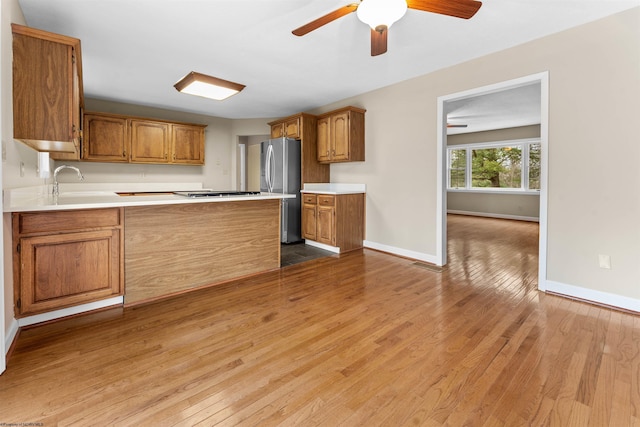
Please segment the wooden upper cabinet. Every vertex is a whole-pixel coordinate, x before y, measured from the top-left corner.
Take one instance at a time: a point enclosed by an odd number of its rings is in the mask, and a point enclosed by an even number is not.
[[[351,148],[350,145],[350,112],[342,112],[331,116],[330,135],[330,139],[333,143],[331,156],[333,161],[349,161]]]
[[[347,107],[327,113],[318,117],[318,148],[317,155],[318,161],[324,163],[358,161],[364,161],[365,157],[364,140],[364,116],[365,110],[354,107]]]
[[[131,148],[131,161],[137,163],[169,163],[170,134],[169,133],[169,124],[161,122],[142,120],[130,120]]]
[[[82,159],[90,161],[113,162],[129,162],[129,157],[130,145],[128,135],[128,123],[126,118],[88,113],[84,115],[84,135]]]
[[[317,158],[319,162],[328,162],[331,160],[330,153],[329,132],[330,122],[330,117],[323,117],[318,119],[317,126]]]
[[[39,151],[58,152],[61,158],[76,160],[80,159],[81,112],[83,104],[82,73],[80,43],[79,39],[47,32],[12,23],[13,43],[13,94],[14,138]]]
[[[284,137],[298,139],[302,139],[301,124],[301,115],[298,115],[294,117],[289,117],[280,121],[270,123],[271,127],[271,138],[279,138]]]
[[[204,164],[204,128],[190,125],[185,125],[173,124],[171,127],[171,150],[172,156],[170,160],[171,163],[192,164]]]
[[[285,122],[284,126],[285,136],[289,138],[293,138],[298,139],[301,137],[300,128],[300,118],[296,117]]]
[[[301,140],[301,186],[305,183],[321,183],[330,181],[330,172],[329,165],[320,163],[317,158],[317,131],[318,129],[316,116],[306,113],[300,113],[290,116],[267,123],[271,128],[271,138],[287,137]]]
[[[279,138],[283,137],[285,133],[284,128],[284,123],[279,123],[271,125],[271,133],[270,135],[272,139]]]
[[[90,161],[109,162],[200,165],[204,165],[204,132],[206,125],[172,122],[98,112],[91,112],[84,115],[84,138],[82,160]]]

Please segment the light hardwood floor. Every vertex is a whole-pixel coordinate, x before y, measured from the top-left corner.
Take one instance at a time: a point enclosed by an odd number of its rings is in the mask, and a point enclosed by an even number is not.
[[[640,425],[640,317],[537,292],[537,224],[502,220],[449,216],[449,266],[440,273],[405,259],[367,250],[319,259],[248,279],[143,306],[109,310],[22,331],[5,373],[0,378],[0,423],[39,422],[45,425],[199,425],[400,426],[406,425],[495,426],[539,425],[616,426]]]

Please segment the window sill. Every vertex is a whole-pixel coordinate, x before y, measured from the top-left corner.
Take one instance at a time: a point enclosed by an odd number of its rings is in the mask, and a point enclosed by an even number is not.
[[[456,193],[466,193],[489,194],[494,194],[517,195],[521,195],[540,196],[540,190],[530,190],[528,191],[516,189],[486,189],[447,189],[447,192]]]

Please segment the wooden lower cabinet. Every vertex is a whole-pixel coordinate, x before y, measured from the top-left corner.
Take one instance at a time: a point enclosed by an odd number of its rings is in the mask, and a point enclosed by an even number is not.
[[[41,313],[122,295],[124,290],[123,249],[123,208],[118,208],[104,209],[44,212],[13,213],[14,271],[14,297],[17,317]]]
[[[363,247],[364,233],[364,225],[365,197],[364,193],[328,195],[324,194],[303,193],[302,222],[303,238],[339,248],[341,253]]]
[[[316,240],[321,243],[336,246],[335,221],[335,216],[336,214],[335,207],[331,206],[318,206],[317,209]]]
[[[302,238],[316,241],[317,217],[316,195],[307,194],[303,194],[302,217]]]

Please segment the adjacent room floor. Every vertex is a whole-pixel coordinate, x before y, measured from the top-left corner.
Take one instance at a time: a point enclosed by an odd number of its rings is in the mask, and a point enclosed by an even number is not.
[[[307,245],[303,242],[297,242],[299,243],[283,244],[281,246],[281,267],[297,264],[319,258],[336,255],[332,252],[309,245]]]
[[[448,218],[449,265],[440,270],[406,259],[367,249],[313,260],[249,278],[128,309],[113,309],[23,330],[0,380],[0,422],[50,425],[307,426],[500,426],[533,425],[623,426],[640,424],[640,317],[634,315],[539,292],[537,288],[537,223],[454,216]]]

